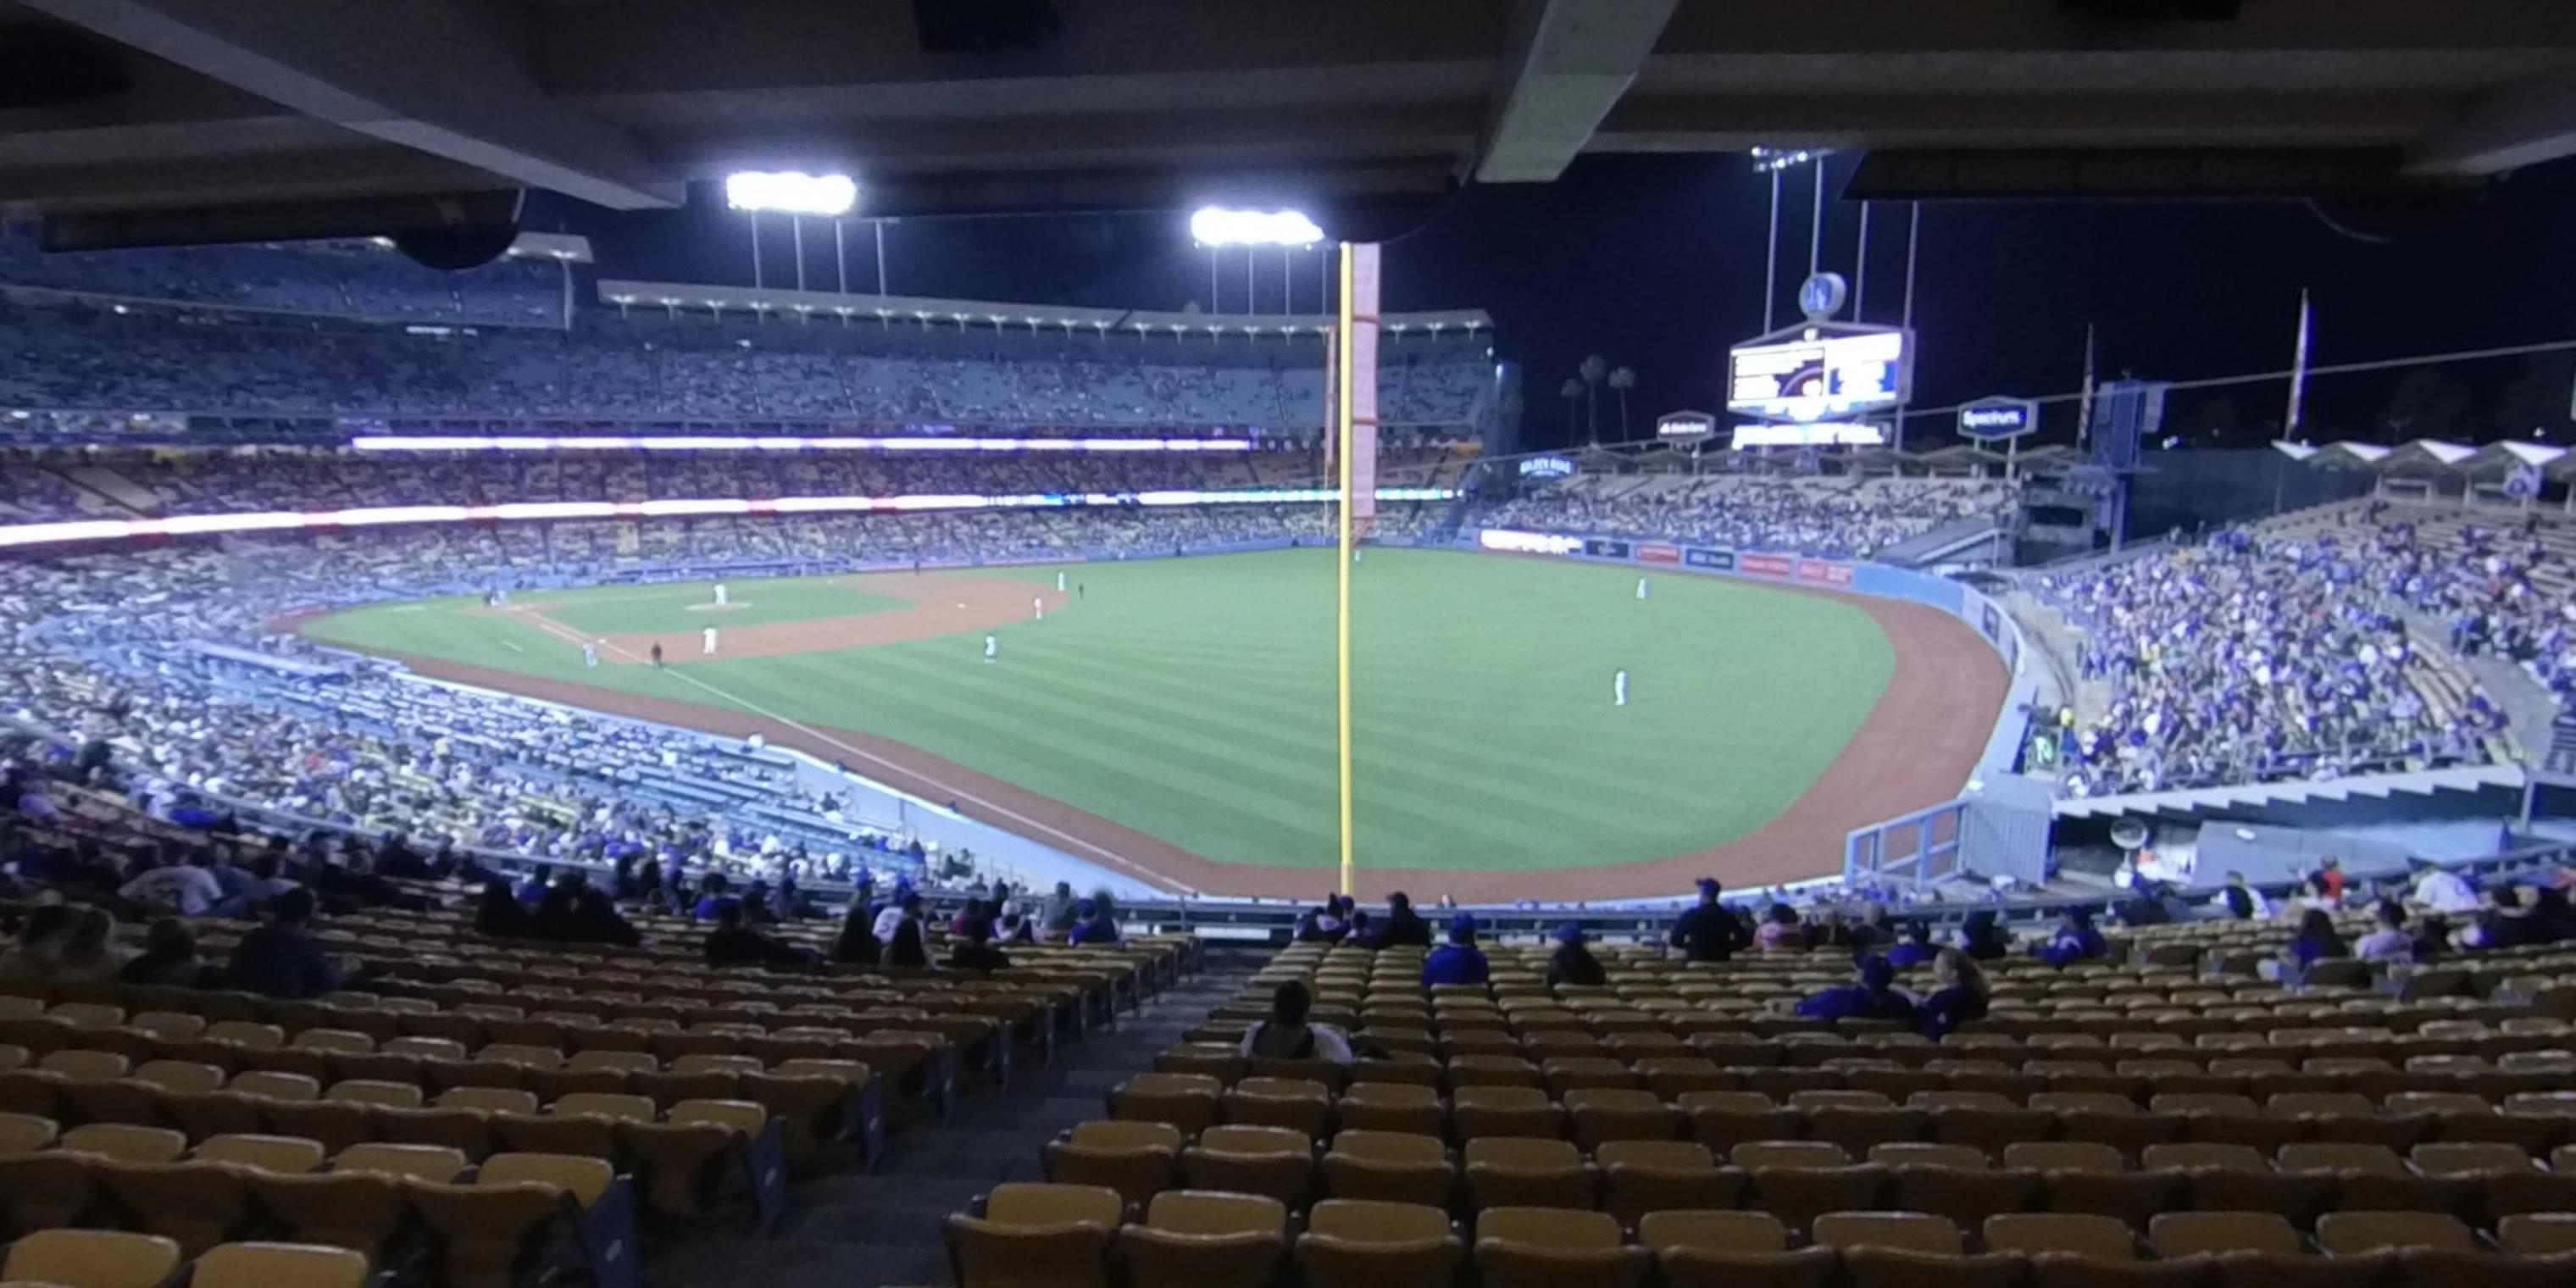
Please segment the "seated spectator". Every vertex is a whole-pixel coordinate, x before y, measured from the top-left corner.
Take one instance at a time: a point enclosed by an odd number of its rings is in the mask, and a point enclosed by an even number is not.
[[[116,919],[103,908],[83,908],[76,916],[64,938],[50,978],[59,981],[85,982],[113,980],[124,964],[127,956],[114,945]]]
[[[478,934],[498,938],[520,938],[533,935],[533,919],[526,907],[520,902],[512,888],[503,882],[495,881],[485,884],[478,899],[473,928]]]
[[[2412,936],[2411,958],[2418,964],[2429,963],[2446,956],[2454,950],[2454,929],[2448,917],[2440,913],[2430,913],[2416,920]]]
[[[890,934],[885,938],[882,965],[887,968],[928,969],[930,964],[923,921],[918,915],[918,896],[910,898],[908,913],[895,923]]]
[[[1977,909],[1968,913],[1959,932],[1959,948],[1971,959],[1977,961],[1996,960],[2010,955],[2012,948],[2010,934],[1999,923],[1996,913],[1990,909]]]
[[[947,965],[948,969],[986,973],[1008,968],[1010,964],[1007,954],[990,943],[992,926],[989,920],[979,918],[969,924],[963,935],[952,945]]]
[[[727,900],[715,912],[715,928],[706,935],[703,946],[706,960],[711,968],[743,965],[795,967],[809,964],[809,956],[802,950],[772,940],[745,925],[745,915],[739,902]]]
[[[1036,942],[1036,923],[1021,900],[1013,899],[1004,904],[1000,915],[994,923],[994,938],[1003,944]]]
[[[2571,906],[2565,889],[2554,885],[2536,887],[2525,915],[2528,937],[2526,942],[2538,944],[2556,944],[2576,940],[2576,906]]]
[[[1345,942],[1356,944],[1366,944],[1369,936],[1374,930],[1369,914],[1365,911],[1349,906],[1347,913],[1348,921]]]
[[[120,896],[158,912],[173,912],[184,917],[206,916],[225,898],[223,889],[214,873],[214,853],[210,848],[200,847],[189,851],[183,859],[150,869],[125,884],[119,891]]]
[[[1856,963],[1856,983],[1828,988],[1795,1002],[1794,1013],[1803,1018],[1822,1020],[1877,1019],[1913,1023],[1916,1009],[1913,1001],[1893,988],[1895,970],[1885,957],[1866,953]]]
[[[2412,896],[2415,901],[2439,912],[2455,914],[2476,912],[2483,904],[2474,884],[2462,874],[2436,865],[2428,864],[2414,886]]]
[[[1427,949],[1431,947],[1433,936],[1429,925],[1414,909],[1407,893],[1399,891],[1388,895],[1388,911],[1385,919],[1377,924],[1367,942],[1373,948],[1410,946]]]
[[[571,942],[608,944],[629,947],[639,946],[642,941],[641,933],[624,918],[607,892],[589,885],[586,881],[576,885],[572,912],[564,927],[563,937]]]
[[[1900,971],[1914,968],[1934,960],[1938,952],[1932,942],[1932,930],[1929,922],[1915,921],[1908,925],[1904,940],[1896,945],[1886,954],[1891,965]]]
[[[2295,936],[2284,948],[2278,961],[2260,963],[2264,977],[2275,979],[2295,979],[2302,976],[2319,961],[2350,958],[2350,948],[2335,929],[2332,914],[2323,908],[2311,906],[2302,913]]]
[[[2360,940],[2353,948],[2353,956],[2365,961],[2398,960],[2411,960],[2414,954],[2415,939],[2406,928],[2408,917],[2404,905],[2394,898],[2385,898],[2374,907],[2374,914],[2377,928]]]
[[[898,926],[906,920],[919,921],[923,902],[917,891],[898,885],[893,899],[879,910],[872,924],[872,933],[881,946],[891,945]]]
[[[2242,872],[2231,870],[2215,904],[2227,917],[2238,920],[2255,920],[2267,918],[2273,914],[2269,903],[2261,893],[2251,888]]]
[[[1987,1014],[1991,990],[1983,969],[1976,959],[1959,949],[1944,948],[1934,958],[1936,989],[1917,1009],[1919,1031],[1934,1041]]]
[[[1553,935],[1557,946],[1551,952],[1545,974],[1545,984],[1551,989],[1564,985],[1598,988],[1607,984],[1606,972],[1602,964],[1588,948],[1582,929],[1577,923],[1569,921],[1559,925]]]
[[[17,941],[7,954],[0,954],[0,979],[20,979],[39,980],[52,978],[59,963],[63,946],[75,919],[77,907],[65,904],[44,904],[31,910],[19,930]]]
[[[551,885],[551,871],[541,864],[532,868],[516,888],[515,895],[519,902],[532,908],[541,902]]]
[[[228,987],[280,1000],[309,1000],[342,986],[343,975],[308,929],[316,908],[312,891],[300,888],[280,895],[270,903],[267,921],[242,938],[229,960],[226,973]]]
[[[845,912],[832,953],[832,960],[837,964],[872,966],[879,965],[884,945],[873,932],[873,916],[863,893],[853,897]]]
[[[729,894],[729,882],[722,874],[710,872],[703,879],[700,897],[692,909],[691,916],[693,920],[704,922],[719,921],[722,909],[727,905],[739,906],[739,902]]]
[[[1801,925],[1798,913],[1787,904],[1774,902],[1768,909],[1761,925],[1754,934],[1754,946],[1761,951],[1803,951],[1811,945],[1807,929]]]
[[[1062,935],[1071,933],[1079,915],[1077,903],[1069,882],[1059,881],[1046,899],[1043,914],[1044,927],[1049,933]]]
[[[990,912],[986,902],[981,898],[969,897],[961,906],[950,922],[949,932],[952,936],[965,937],[978,925],[985,927],[989,939]]]
[[[1450,921],[1448,933],[1448,942],[1435,949],[1426,957],[1422,970],[1423,983],[1427,986],[1446,984],[1483,984],[1489,981],[1489,964],[1485,955],[1477,945],[1478,924],[1471,914],[1460,912]]]
[[[144,951],[125,963],[116,976],[119,983],[196,988],[220,983],[219,973],[202,960],[197,943],[185,923],[172,917],[155,921],[149,929]]]
[[[2099,959],[2107,955],[2107,943],[2093,925],[2089,911],[2078,908],[2067,908],[2061,912],[2058,926],[2049,939],[2035,948],[2036,955],[2051,966],[2062,968],[2076,961]]]
[[[1289,980],[1276,986],[1270,1017],[1248,1028],[1238,1048],[1243,1056],[1254,1059],[1326,1059],[1345,1066],[1355,1063],[1355,1055],[1346,1037],[1329,1026],[1308,1024],[1307,1017],[1311,1008],[1312,997],[1303,981]]]
[[[1113,945],[1120,942],[1121,930],[1112,913],[1099,896],[1081,901],[1077,906],[1078,919],[1068,939],[1073,944],[1102,944]]]

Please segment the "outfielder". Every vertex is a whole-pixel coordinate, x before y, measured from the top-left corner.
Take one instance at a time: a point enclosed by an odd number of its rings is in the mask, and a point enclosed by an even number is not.
[[[1636,589],[1636,598],[1640,601],[1645,601],[1649,599],[1648,579],[1640,576]]]
[[[1614,672],[1614,706],[1621,707],[1628,705],[1628,671],[1622,667]]]
[[[718,650],[718,629],[714,627],[707,627],[702,630],[702,655],[714,655]]]
[[[984,638],[984,661],[988,664],[996,663],[998,656],[998,639],[996,635],[988,633]]]

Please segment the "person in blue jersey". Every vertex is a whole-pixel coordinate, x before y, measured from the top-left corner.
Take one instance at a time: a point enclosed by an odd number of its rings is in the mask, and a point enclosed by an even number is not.
[[[1900,971],[1914,968],[1933,961],[1938,951],[1932,941],[1932,931],[1929,922],[1917,921],[1909,925],[1904,939],[1890,948],[1887,954],[1890,964]]]
[[[2099,959],[2107,955],[2107,942],[2093,925],[2089,911],[2081,908],[2068,908],[2061,913],[2059,925],[2049,939],[2036,949],[2037,956],[2051,966],[2062,968],[2076,961]]]
[[[1943,948],[1934,959],[1936,990],[1917,1007],[1918,1031],[1936,1041],[1966,1024],[1986,1016],[1991,990],[1983,969],[1974,958],[1955,948]]]
[[[1893,989],[1894,969],[1885,957],[1870,953],[1859,960],[1854,983],[1829,988],[1797,1001],[1794,1010],[1798,1016],[1809,1019],[1834,1020],[1849,1018],[1895,1020],[1911,1023],[1916,1016],[1913,1000]]]
[[[1477,945],[1478,925],[1473,915],[1461,912],[1449,924],[1447,942],[1433,950],[1424,961],[1422,976],[1425,986],[1444,984],[1485,984],[1489,978],[1489,965],[1485,954]]]

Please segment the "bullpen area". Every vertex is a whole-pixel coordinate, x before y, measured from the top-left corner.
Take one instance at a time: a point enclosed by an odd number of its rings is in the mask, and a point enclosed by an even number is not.
[[[754,732],[1143,880],[1207,893],[1312,898],[1335,882],[1334,555],[1289,550],[1213,557],[726,583],[665,583],[372,606],[304,621],[301,631],[324,643],[401,658],[423,674],[737,736]],[[1671,896],[1701,875],[1760,885],[1837,872],[1846,830],[1954,797],[1985,741],[2007,686],[2002,665],[1966,625],[1930,608],[1676,572],[1652,574],[1640,599],[1637,569],[1445,551],[1371,548],[1355,571],[1354,708],[1359,886],[1474,902]]]

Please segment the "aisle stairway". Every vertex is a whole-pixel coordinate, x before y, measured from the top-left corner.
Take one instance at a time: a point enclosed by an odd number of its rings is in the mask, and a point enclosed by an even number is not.
[[[1102,1116],[1105,1092],[1122,1080],[1151,1068],[1154,1056],[1178,1043],[1245,982],[1255,963],[1219,960],[1121,1017],[1115,1030],[1093,1031],[1084,1043],[1061,1046],[1052,1069],[1021,1071],[1008,1091],[968,1099],[953,1127],[910,1135],[874,1170],[828,1177],[798,1186],[795,1208],[774,1236],[760,1240],[726,1229],[694,1236],[647,1260],[646,1288],[741,1284],[770,1288],[858,1288],[949,1283],[952,1279],[941,1235],[942,1219],[1001,1182],[1038,1180],[1041,1145],[1072,1124]]]

